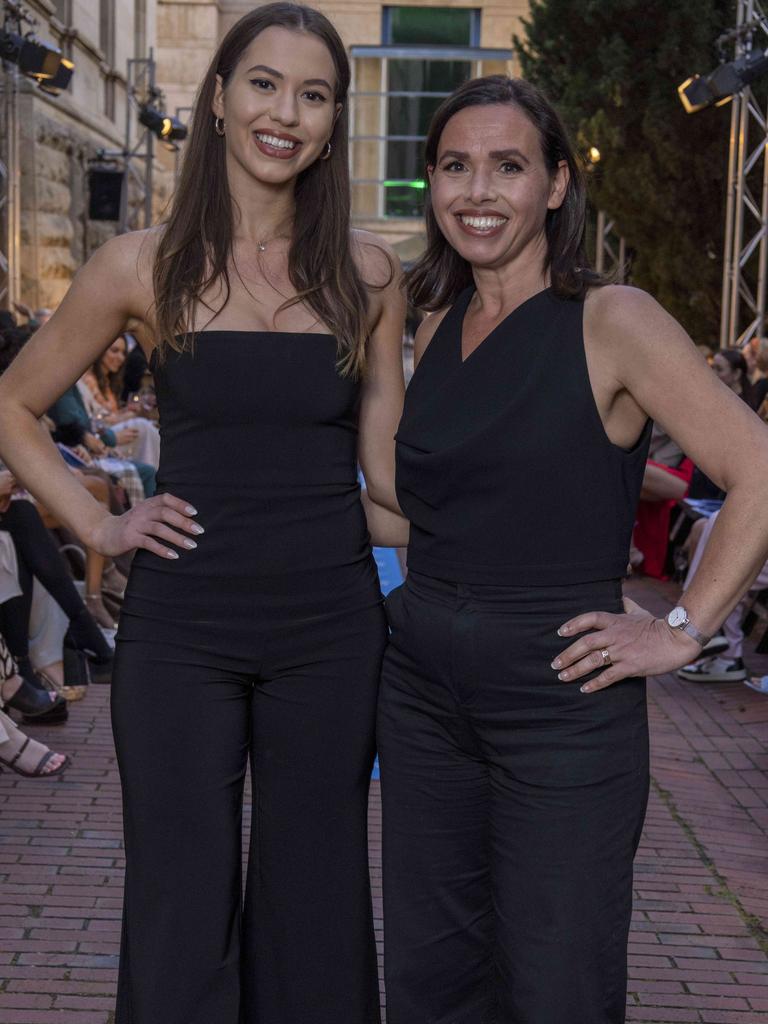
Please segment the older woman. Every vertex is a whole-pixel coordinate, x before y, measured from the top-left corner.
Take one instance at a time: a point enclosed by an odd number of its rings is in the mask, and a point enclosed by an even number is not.
[[[582,245],[585,201],[576,160],[556,112],[536,89],[521,81],[495,76],[465,84],[437,110],[428,136],[428,250],[409,275],[413,304],[434,311],[416,333],[414,373],[397,436],[397,498],[411,523],[407,582],[387,598],[391,635],[384,667],[378,726],[383,795],[387,1018],[393,1024],[517,1022],[531,1024],[618,1024],[625,1019],[626,945],[631,910],[632,861],[643,823],[649,783],[644,675],[671,671],[690,661],[735,605],[768,554],[768,431],[710,371],[683,331],[646,293],[606,284],[588,269]],[[654,417],[659,419],[685,452],[729,493],[683,606],[659,620],[622,597],[621,586]]]

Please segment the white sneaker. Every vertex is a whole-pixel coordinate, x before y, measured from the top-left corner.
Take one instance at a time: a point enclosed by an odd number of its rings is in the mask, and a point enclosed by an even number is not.
[[[690,663],[676,672],[678,678],[696,682],[719,682],[742,681],[746,680],[747,674],[742,659],[729,659],[716,656]]]

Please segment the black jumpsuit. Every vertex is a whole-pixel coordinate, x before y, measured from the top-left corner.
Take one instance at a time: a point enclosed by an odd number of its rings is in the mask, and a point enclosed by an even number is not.
[[[335,372],[336,340],[329,335],[261,332],[208,331],[197,335],[194,351],[154,361],[162,437],[159,488],[191,502],[205,531],[197,549],[171,561],[140,550],[133,564],[118,636],[111,708],[124,798],[126,887],[116,1023],[131,1024],[370,1024],[379,1020],[378,986],[367,859],[366,806],[374,749],[375,706],[386,626],[359,493],[356,469],[358,385]],[[247,882],[241,911],[241,804],[248,755],[252,770],[253,810]]]
[[[555,632],[566,619],[589,610],[621,611],[621,587],[649,437],[649,426],[629,452],[613,445],[605,434],[589,383],[582,333],[583,302],[560,300],[547,288],[518,307],[462,362],[462,319],[474,292],[463,291],[437,330],[410,384],[397,437],[397,482],[399,502],[412,523],[406,583],[386,599],[392,633],[384,661],[378,732],[383,802],[385,968],[388,1024],[617,1024],[624,1020],[627,935],[631,909],[632,862],[645,813],[648,779],[645,680],[633,678],[593,694],[581,694],[578,683],[560,682],[549,664],[570,643]]]

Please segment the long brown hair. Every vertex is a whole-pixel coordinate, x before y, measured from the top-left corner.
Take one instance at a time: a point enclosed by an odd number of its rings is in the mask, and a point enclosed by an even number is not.
[[[545,163],[550,173],[554,173],[560,161],[565,160],[571,175],[563,203],[558,209],[548,210],[546,220],[547,253],[544,270],[549,269],[554,293],[562,298],[583,298],[590,286],[604,284],[608,281],[590,269],[584,246],[586,215],[586,191],[580,167],[566,131],[557,113],[541,92],[528,82],[503,75],[493,75],[467,81],[441,104],[432,118],[426,142],[426,165],[436,166],[440,139],[447,122],[465,107],[512,103],[521,108],[538,130]],[[406,274],[409,293],[412,304],[428,311],[438,310],[452,303],[473,280],[470,264],[450,245],[440,229],[431,204],[429,179],[426,175],[426,209],[427,249]]]
[[[124,335],[119,335],[114,341],[122,340],[124,347],[124,356],[122,365],[116,372],[109,372],[102,364],[106,353],[102,353],[91,366],[91,371],[96,380],[98,388],[105,400],[109,401],[110,393],[118,405],[122,393],[126,361],[128,353],[127,341]]]
[[[318,11],[297,3],[279,2],[262,5],[240,19],[225,36],[200,86],[178,186],[154,262],[155,320],[159,344],[181,351],[193,344],[195,314],[204,291],[220,279],[224,288],[224,308],[230,296],[229,263],[232,257],[234,226],[232,204],[225,163],[225,139],[216,133],[211,109],[218,74],[225,85],[249,45],[266,28],[277,26],[314,35],[324,43],[332,56],[336,75],[335,102],[344,105],[332,131],[330,157],[317,160],[300,174],[295,185],[295,215],[288,257],[289,277],[298,294],[281,305],[278,312],[303,301],[337,337],[340,373],[358,377],[364,367],[368,325],[368,293],[350,251],[347,95],[351,73],[343,43],[330,21]]]

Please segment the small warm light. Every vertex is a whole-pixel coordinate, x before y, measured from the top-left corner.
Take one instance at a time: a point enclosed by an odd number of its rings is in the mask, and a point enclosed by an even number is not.
[[[588,151],[588,157],[589,161],[593,164],[600,162],[601,158],[601,153],[598,147],[594,146],[591,146]]]

